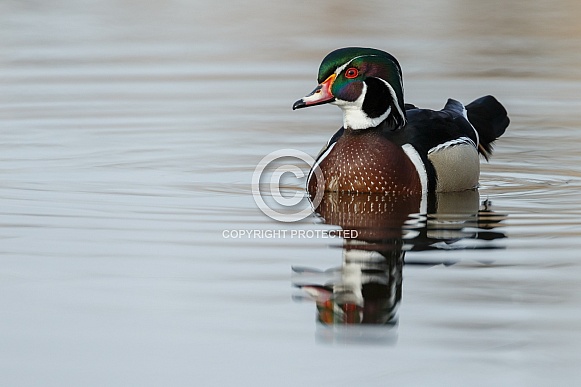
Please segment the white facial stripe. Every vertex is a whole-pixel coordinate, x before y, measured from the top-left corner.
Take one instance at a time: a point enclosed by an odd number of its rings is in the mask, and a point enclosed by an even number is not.
[[[339,75],[344,69],[356,59],[364,57],[374,57],[379,55],[369,54],[364,54],[366,55],[361,55],[353,58],[335,70],[335,74]]]
[[[364,57],[375,57],[380,55],[370,54],[364,54],[366,55],[361,55],[353,58],[341,66],[340,66],[335,70],[335,74],[338,75],[350,64],[356,59]],[[400,83],[403,88],[403,84],[402,75],[397,65],[396,64],[396,68],[398,75]]]
[[[392,87],[388,82],[380,78],[377,79],[380,79],[386,85],[389,91],[393,101],[398,113],[401,118],[402,123],[406,124],[405,123],[406,121],[405,116],[401,109],[397,96],[394,89]]]

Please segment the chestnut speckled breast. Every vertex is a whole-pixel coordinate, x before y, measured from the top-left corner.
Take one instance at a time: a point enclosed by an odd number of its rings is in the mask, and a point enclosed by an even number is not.
[[[334,143],[330,145],[320,157],[315,167],[320,168],[324,181],[318,180],[315,173],[310,174],[308,182],[308,190],[311,195],[315,195],[318,190],[342,192],[360,192],[381,193],[390,192],[396,195],[421,195],[422,187],[416,168],[401,147],[388,140],[382,135],[380,130],[367,130],[363,131],[345,130],[344,134]]]

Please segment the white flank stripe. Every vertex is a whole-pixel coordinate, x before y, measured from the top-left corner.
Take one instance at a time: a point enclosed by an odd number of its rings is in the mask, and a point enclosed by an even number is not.
[[[315,168],[317,168],[324,159],[331,151],[336,144],[336,142],[330,145],[318,159],[312,167],[307,179],[307,188],[309,184],[309,183],[314,172]],[[319,181],[318,184],[320,183]]]
[[[402,148],[408,157],[414,165],[418,173],[420,180],[422,188],[422,193],[427,193],[428,189],[428,179],[426,170],[425,166],[421,157],[414,147],[410,144],[403,144]]]

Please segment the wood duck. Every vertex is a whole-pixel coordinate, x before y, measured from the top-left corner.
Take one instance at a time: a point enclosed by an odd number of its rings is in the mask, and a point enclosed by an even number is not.
[[[421,195],[428,192],[451,192],[477,188],[480,170],[479,154],[488,160],[492,152],[492,143],[503,134],[509,123],[506,109],[492,96],[481,97],[466,106],[455,100],[449,99],[443,109],[438,111],[418,108],[412,104],[404,104],[402,71],[398,61],[387,52],[371,48],[349,47],[335,50],[326,56],[319,67],[318,78],[319,85],[311,93],[294,103],[292,110],[329,103],[339,106],[343,113],[343,125],[331,138],[319,154],[308,178],[307,187],[312,197],[321,190],[335,192],[365,192],[398,195]]]

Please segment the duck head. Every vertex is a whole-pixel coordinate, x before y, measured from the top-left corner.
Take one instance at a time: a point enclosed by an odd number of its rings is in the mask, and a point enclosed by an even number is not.
[[[294,103],[293,110],[305,107],[329,103],[339,106],[343,112],[344,128],[357,129],[364,129],[376,127],[384,122],[393,129],[397,129],[405,125],[405,110],[403,96],[403,85],[401,68],[397,60],[391,55],[383,51],[371,48],[349,47],[335,50],[326,56],[319,67],[318,78],[319,85],[311,93]]]

